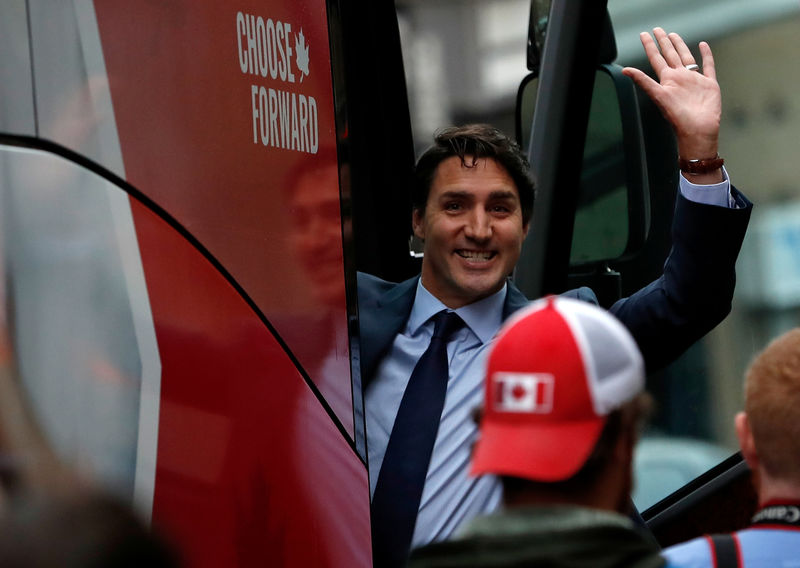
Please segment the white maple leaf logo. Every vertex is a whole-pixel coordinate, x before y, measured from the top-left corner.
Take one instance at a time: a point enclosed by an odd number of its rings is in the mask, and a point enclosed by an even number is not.
[[[309,47],[305,42],[305,38],[301,27],[299,35],[295,34],[295,44],[296,62],[297,68],[303,73],[300,77],[300,82],[302,82],[304,77],[309,75]]]

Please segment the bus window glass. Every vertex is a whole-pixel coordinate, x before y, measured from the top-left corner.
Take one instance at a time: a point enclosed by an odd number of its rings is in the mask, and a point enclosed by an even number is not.
[[[587,142],[584,148],[579,204],[575,220],[570,261],[573,264],[595,260],[616,258],[624,252],[628,238],[628,208],[624,158],[622,125],[616,89],[611,77],[606,72],[596,72],[587,135]]]

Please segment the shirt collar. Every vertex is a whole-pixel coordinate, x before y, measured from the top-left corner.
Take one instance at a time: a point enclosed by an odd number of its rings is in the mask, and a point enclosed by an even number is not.
[[[485,298],[454,310],[464,321],[481,342],[485,343],[492,339],[499,329],[502,323],[502,316],[508,285],[504,283],[503,287],[497,292]],[[416,296],[408,321],[408,330],[412,335],[434,315],[439,312],[448,308],[425,288],[420,278],[417,285]]]

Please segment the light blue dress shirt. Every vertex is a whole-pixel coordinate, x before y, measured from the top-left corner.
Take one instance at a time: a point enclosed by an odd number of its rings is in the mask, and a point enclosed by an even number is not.
[[[432,541],[446,538],[465,520],[497,508],[501,499],[501,486],[493,476],[474,478],[468,476],[471,448],[478,430],[471,414],[483,401],[483,379],[486,355],[490,342],[501,326],[506,290],[505,285],[500,291],[479,301],[455,310],[467,325],[454,334],[448,344],[449,379],[440,424],[423,490],[412,546],[417,547]],[[392,427],[405,389],[414,367],[429,345],[433,330],[432,316],[448,308],[426,290],[420,280],[417,287],[416,296],[406,327],[396,337],[391,349],[378,367],[375,378],[366,392],[366,427],[371,496],[374,491]]]
[[[707,185],[700,185],[694,184],[681,174],[679,174],[680,184],[680,191],[684,197],[694,202],[730,208],[736,208],[735,200],[731,194],[729,178],[726,170],[723,165],[722,169],[723,177],[723,181],[717,184]]]
[[[420,508],[412,541],[413,549],[433,541],[445,540],[464,523],[479,515],[496,511],[502,503],[502,487],[498,478],[488,475],[477,478],[469,476],[471,449],[477,437],[477,425],[473,419],[473,411],[483,403],[483,387],[487,352],[495,335],[502,325],[502,315],[507,289],[505,285],[501,290],[491,296],[455,310],[466,324],[448,343],[449,378],[443,411],[421,499]],[[378,366],[375,377],[365,393],[365,408],[368,459],[371,497],[374,492],[391,431],[407,384],[416,363],[428,347],[433,331],[432,315],[448,308],[425,288],[420,279],[411,313],[405,327],[396,337],[390,350]],[[724,181],[720,184],[697,186],[680,175],[680,188],[684,197],[696,202],[727,207],[733,206],[727,173],[723,169]]]

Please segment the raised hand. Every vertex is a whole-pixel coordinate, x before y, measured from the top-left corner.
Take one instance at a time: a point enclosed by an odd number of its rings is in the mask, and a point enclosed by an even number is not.
[[[721,93],[716,77],[713,55],[707,42],[700,42],[699,47],[702,58],[702,66],[698,66],[688,47],[677,33],[667,34],[662,28],[654,28],[653,33],[655,39],[645,31],[639,35],[646,54],[659,81],[654,80],[639,69],[627,67],[623,70],[657,105],[665,117],[671,124],[677,138],[679,155],[686,159],[708,159],[717,156],[721,109]]]

